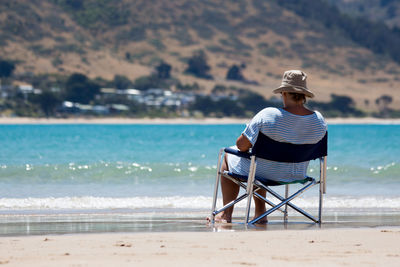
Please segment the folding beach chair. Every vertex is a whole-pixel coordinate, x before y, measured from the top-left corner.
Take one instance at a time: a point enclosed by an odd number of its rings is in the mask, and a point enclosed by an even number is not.
[[[212,207],[211,218],[212,223],[214,223],[215,216],[219,213],[247,198],[244,224],[252,224],[265,217],[275,211],[280,210],[284,215],[284,221],[287,222],[287,207],[290,207],[314,222],[321,224],[322,220],[322,206],[323,196],[326,192],[327,134],[316,144],[294,144],[278,142],[259,132],[257,140],[255,144],[249,153],[243,152],[230,148],[224,148],[220,150],[218,158],[217,175],[215,183]],[[259,158],[280,162],[285,162],[294,163],[312,160],[319,159],[319,180],[307,176],[304,180],[297,180],[290,183],[278,182],[255,176],[256,172],[257,162]],[[229,203],[220,209],[216,210],[216,204],[218,193],[218,187],[221,179],[221,175],[233,181],[241,187],[245,189],[245,193],[241,195],[235,200]],[[303,193],[319,183],[319,203],[318,218],[316,218],[290,202]],[[221,172],[221,164],[223,152],[250,159],[251,162],[248,176],[244,176],[229,172]],[[271,206],[265,213],[249,222],[249,215],[252,197],[254,195]],[[256,192],[261,189],[265,189],[267,193],[280,201],[277,205],[267,199]],[[289,184],[296,184],[302,184],[301,188],[293,194],[289,195]],[[285,196],[283,197],[270,188],[283,185],[285,186]]]

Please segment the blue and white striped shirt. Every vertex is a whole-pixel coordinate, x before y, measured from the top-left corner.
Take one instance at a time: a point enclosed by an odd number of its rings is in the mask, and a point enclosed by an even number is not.
[[[324,136],[327,129],[327,125],[322,115],[317,110],[312,114],[303,116],[293,114],[281,108],[265,108],[257,114],[247,126],[242,134],[254,145],[260,131],[275,141],[297,144],[314,144],[321,140]],[[288,163],[271,161],[263,159],[258,159],[256,175],[270,180],[288,182],[304,179],[306,176],[309,161],[297,163]],[[238,174],[247,175],[249,171],[250,161],[230,154],[228,157],[229,170]]]

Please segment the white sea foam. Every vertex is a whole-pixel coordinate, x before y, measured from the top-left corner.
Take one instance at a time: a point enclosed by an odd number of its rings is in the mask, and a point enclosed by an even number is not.
[[[89,196],[85,197],[35,198],[0,198],[0,211],[27,210],[59,210],[70,209],[75,210],[98,209],[202,209],[206,210],[209,209],[212,201],[211,197],[200,196],[190,197],[175,196],[167,197],[141,197],[119,198],[95,197]],[[329,197],[324,200],[324,208],[331,209],[387,209],[400,210],[400,197]],[[305,208],[317,208],[318,202],[318,197],[299,198],[293,203]],[[243,201],[236,206],[243,208],[245,204]],[[221,205],[221,201],[219,198],[218,205]]]

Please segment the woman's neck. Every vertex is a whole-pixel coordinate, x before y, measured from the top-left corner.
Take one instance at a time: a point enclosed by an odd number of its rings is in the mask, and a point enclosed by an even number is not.
[[[306,108],[305,108],[303,104],[286,104],[283,109],[284,109],[289,112],[296,115],[302,115],[302,116],[306,115],[310,115],[314,113],[314,112]]]

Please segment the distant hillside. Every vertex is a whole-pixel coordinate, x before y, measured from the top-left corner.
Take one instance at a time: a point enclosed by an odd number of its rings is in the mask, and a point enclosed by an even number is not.
[[[361,108],[375,109],[374,101],[383,94],[393,96],[393,107],[400,109],[400,90],[398,85],[400,80],[400,60],[393,48],[399,37],[388,29],[383,29],[384,41],[378,35],[368,34],[374,40],[355,39],[345,26],[339,12],[321,1],[308,1],[310,7],[306,10],[299,9],[298,1],[277,1],[245,0],[241,1],[213,0],[192,1],[188,0],[122,0],[15,0],[0,2],[0,57],[16,61],[16,74],[36,73],[66,73],[81,72],[93,78],[99,76],[110,80],[116,75],[124,75],[133,80],[141,76],[149,74],[161,60],[173,65],[172,75],[184,83],[198,82],[206,92],[217,84],[233,85],[248,88],[261,93],[267,97],[271,96],[271,89],[278,85],[284,70],[300,68],[310,74],[309,85],[317,94],[317,100],[328,101],[332,93],[351,96]],[[207,56],[213,80],[200,79],[183,73],[187,66],[187,59],[197,50],[203,50]],[[225,80],[228,68],[234,64],[242,64],[246,66],[243,73],[247,80],[256,81],[259,85],[250,85]],[[317,14],[334,14],[328,19]],[[354,25],[362,27],[357,20]]]

